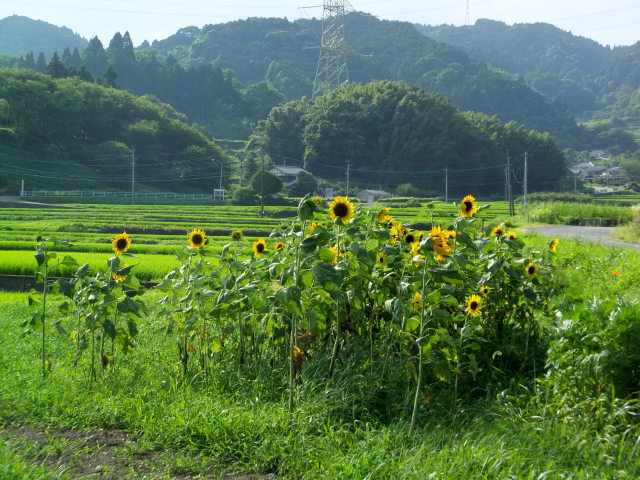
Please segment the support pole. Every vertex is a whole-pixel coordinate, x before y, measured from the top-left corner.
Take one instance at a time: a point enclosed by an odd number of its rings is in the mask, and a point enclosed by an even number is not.
[[[528,185],[528,159],[527,152],[525,152],[524,155],[524,169],[523,190],[524,203],[525,207],[527,205]]]
[[[445,170],[445,203],[448,203],[448,167],[445,167],[444,172]]]
[[[131,204],[134,205],[135,203],[135,147],[131,146],[131,156],[132,164],[131,162],[132,167],[131,172]]]
[[[346,195],[348,198],[349,193],[350,175],[350,161],[349,159],[347,164],[346,179]]]

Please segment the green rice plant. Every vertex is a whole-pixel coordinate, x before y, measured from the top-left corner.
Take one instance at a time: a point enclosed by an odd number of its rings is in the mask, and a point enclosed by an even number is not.
[[[593,223],[604,223],[617,225],[627,223],[632,220],[632,213],[630,208],[626,207],[601,204],[589,203],[544,202],[546,203],[540,203],[532,204],[523,214],[528,216],[531,221],[535,222],[557,224],[576,224],[582,221],[590,221]]]

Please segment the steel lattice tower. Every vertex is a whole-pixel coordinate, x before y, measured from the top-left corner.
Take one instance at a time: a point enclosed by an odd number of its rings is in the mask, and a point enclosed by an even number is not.
[[[346,58],[346,45],[344,35],[344,17],[352,8],[348,0],[324,0],[323,7],[322,36],[316,74],[313,87],[312,99],[348,83],[348,72]]]

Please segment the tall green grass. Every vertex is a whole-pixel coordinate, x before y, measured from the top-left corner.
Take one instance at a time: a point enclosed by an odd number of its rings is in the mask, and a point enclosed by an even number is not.
[[[584,220],[596,223],[601,222],[615,224],[624,224],[629,222],[633,219],[631,208],[627,207],[592,203],[545,202],[532,204],[523,213],[533,222],[557,224],[577,224]]]

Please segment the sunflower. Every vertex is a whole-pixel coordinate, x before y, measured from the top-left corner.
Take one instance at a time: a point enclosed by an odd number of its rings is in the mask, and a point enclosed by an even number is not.
[[[127,275],[119,275],[115,272],[113,272],[112,275],[113,280],[117,282],[121,282],[127,279]]]
[[[490,287],[485,285],[485,286],[480,287],[480,292],[482,295],[482,296],[486,297],[489,295],[490,291]]]
[[[322,205],[323,203],[323,198],[318,196],[314,196],[312,199],[313,202],[318,206]]]
[[[412,299],[412,307],[414,312],[417,312],[422,308],[423,302],[421,294],[419,292],[415,292],[415,293]]]
[[[316,227],[322,227],[324,226],[320,223],[312,222],[308,228],[312,231],[315,230]]]
[[[536,264],[532,262],[530,262],[525,268],[525,275],[529,278],[534,279],[537,275],[539,270],[539,266]]]
[[[232,240],[237,241],[241,240],[243,237],[243,232],[241,229],[237,229],[236,231],[231,234],[231,236]]]
[[[457,235],[456,231],[454,230],[449,230],[445,231],[445,235],[446,234],[448,238],[455,239],[456,239]]]
[[[333,263],[336,264],[338,263],[338,256],[344,256],[344,252],[343,251],[339,252],[337,246],[333,245],[335,246],[329,247],[329,250],[333,253],[334,257]]]
[[[275,249],[276,251],[280,251],[283,250],[286,245],[285,243],[280,241],[275,245]]]
[[[189,235],[189,239],[188,239],[190,246],[196,249],[202,248],[207,241],[204,230],[194,229]]]
[[[500,226],[496,226],[492,231],[492,235],[496,237],[496,238],[500,238],[506,234],[506,231],[502,225],[498,225]]]
[[[411,244],[411,251],[412,257],[414,257],[419,254],[420,250],[420,244],[417,242],[415,242]]]
[[[444,260],[444,257],[450,255],[451,251],[451,246],[447,244],[447,239],[446,234],[442,233],[436,236],[432,236],[433,244],[433,249],[436,254],[436,260],[440,261]]]
[[[253,248],[254,254],[255,257],[259,257],[267,250],[267,246],[266,241],[262,238],[261,238],[253,244]]]
[[[472,195],[468,195],[462,199],[460,214],[465,217],[472,217],[477,211],[477,207],[476,200]]]
[[[515,240],[517,238],[517,234],[516,233],[512,231],[513,232],[508,232],[507,237],[508,240]]]
[[[377,256],[377,264],[381,266],[386,266],[387,264],[387,262],[385,254],[383,252],[379,252]]]
[[[354,212],[354,207],[353,203],[349,202],[348,197],[336,196],[333,201],[329,207],[332,219],[340,218],[343,223],[348,223],[353,216]]]
[[[405,235],[404,236],[404,240],[407,244],[412,245],[412,244],[417,242],[418,240],[417,236],[412,232],[409,230],[407,230]]]
[[[482,303],[482,299],[477,295],[472,295],[468,297],[465,303],[466,309],[467,314],[471,316],[476,317],[480,315],[482,307],[483,307]]]
[[[557,246],[559,243],[559,238],[555,238],[555,239],[551,241],[549,245],[549,249],[551,253],[556,253]]]
[[[440,236],[442,236],[444,232],[442,230],[440,226],[433,226],[429,234],[432,238]]]
[[[114,238],[112,243],[112,247],[113,251],[117,254],[122,254],[126,252],[129,248],[132,242],[130,237],[125,231],[121,234],[117,234]]]
[[[392,220],[393,218],[389,214],[391,207],[384,207],[379,213],[377,217],[377,222],[383,224],[381,223],[386,223]]]

